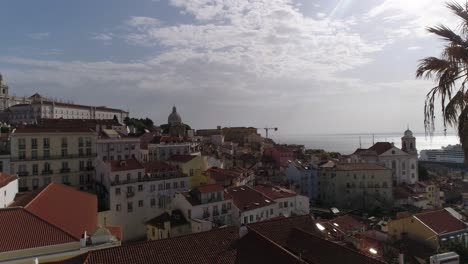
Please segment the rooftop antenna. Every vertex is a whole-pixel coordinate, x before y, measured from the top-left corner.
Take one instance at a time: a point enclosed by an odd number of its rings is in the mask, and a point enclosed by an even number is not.
[[[372,140],[373,146],[375,143],[375,138],[373,133],[372,135]]]
[[[359,136],[359,148],[362,148],[361,136]]]

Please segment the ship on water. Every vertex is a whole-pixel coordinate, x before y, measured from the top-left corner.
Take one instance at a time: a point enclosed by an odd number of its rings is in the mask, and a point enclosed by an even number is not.
[[[462,147],[459,143],[456,145],[449,145],[440,149],[429,149],[421,151],[419,159],[422,161],[436,162],[451,163],[464,163],[464,155]]]

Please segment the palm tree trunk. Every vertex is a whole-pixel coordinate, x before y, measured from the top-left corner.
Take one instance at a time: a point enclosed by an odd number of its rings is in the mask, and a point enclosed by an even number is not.
[[[465,167],[468,168],[468,106],[467,106],[465,107],[464,107],[459,116],[458,121],[458,134],[462,147],[464,154],[464,159]]]

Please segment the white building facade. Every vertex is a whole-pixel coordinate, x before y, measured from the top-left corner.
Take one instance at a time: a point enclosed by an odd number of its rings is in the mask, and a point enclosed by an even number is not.
[[[99,213],[99,223],[103,225],[118,226],[122,226],[124,241],[139,239],[146,237],[147,230],[145,224],[149,220],[159,215],[169,208],[171,204],[172,198],[176,192],[181,192],[188,189],[188,177],[180,173],[176,168],[164,163],[156,162],[142,164],[135,159],[130,159],[126,160],[100,162],[97,168],[97,179],[105,189],[104,193],[107,193],[108,206],[108,210]]]
[[[15,197],[18,192],[18,177],[16,176],[9,175],[5,173],[0,173],[0,208],[5,208],[9,206],[10,204],[14,202]]]

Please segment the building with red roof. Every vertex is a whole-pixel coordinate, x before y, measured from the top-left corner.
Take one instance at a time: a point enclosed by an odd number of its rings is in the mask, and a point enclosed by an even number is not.
[[[232,197],[224,192],[224,186],[217,184],[208,184],[194,188],[187,192],[176,193],[173,202],[172,207],[181,211],[184,216],[190,223],[194,232],[198,232],[210,230],[214,226],[221,226],[233,224],[233,216],[234,218],[232,207]]]
[[[142,163],[135,159],[128,159],[126,160],[100,162],[96,169],[97,175],[97,180],[101,188],[100,192],[106,194],[104,198],[105,204],[105,210],[99,212],[99,223],[103,226],[121,226],[124,240],[134,240],[146,238],[146,229],[145,222],[163,213],[169,206],[175,193],[188,190],[189,182],[188,177],[180,171],[174,166],[164,162],[156,161],[146,163]]]
[[[6,173],[0,172],[0,208],[4,208],[9,206],[10,204],[14,202],[14,199],[18,191],[18,176],[14,175],[10,175]]]
[[[308,197],[298,194],[290,190],[283,187],[264,184],[256,184],[254,189],[274,201],[278,204],[278,215],[289,216],[293,214],[299,215],[308,214],[310,211],[310,202]]]
[[[73,256],[89,250],[116,246],[120,245],[120,241],[110,230],[97,226],[97,200],[95,195],[79,191],[74,188],[55,183],[51,183],[38,191],[19,195],[13,204],[8,208],[0,209],[0,231],[2,238],[0,242],[0,261],[17,261],[21,263],[31,263],[36,257],[41,261],[53,260]]]
[[[420,213],[407,217],[403,217],[390,221],[388,225],[389,235],[394,240],[398,240],[403,238],[407,238],[430,247],[435,250],[440,247],[455,242],[459,242],[463,244],[468,243],[468,227],[466,223],[453,214],[451,208],[446,208],[444,209]]]

